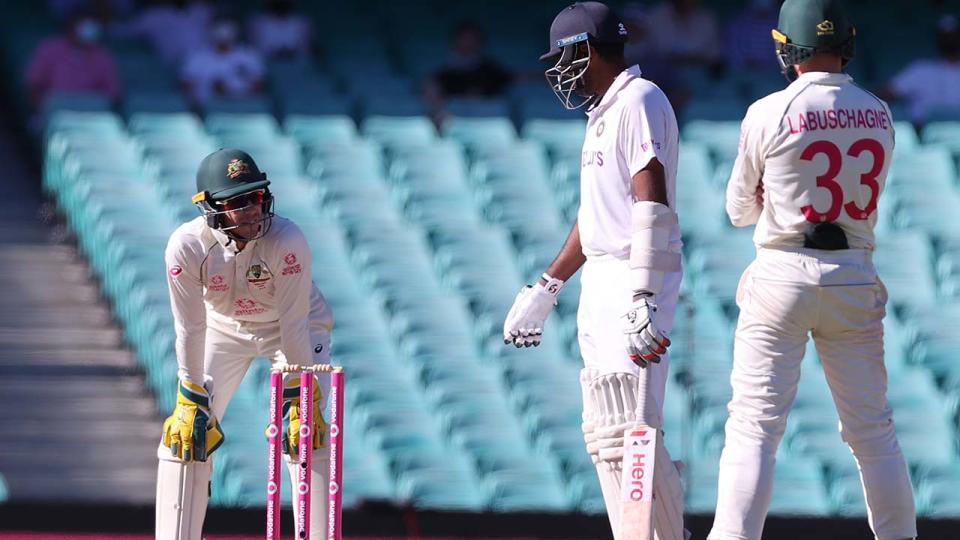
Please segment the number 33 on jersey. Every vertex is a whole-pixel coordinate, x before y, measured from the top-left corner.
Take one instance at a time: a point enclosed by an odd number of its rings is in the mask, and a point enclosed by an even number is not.
[[[727,189],[727,211],[735,226],[757,224],[753,242],[759,246],[803,246],[803,232],[813,223],[830,222],[838,224],[845,232],[851,248],[870,249],[874,247],[873,229],[877,219],[877,201],[884,187],[894,145],[892,118],[886,103],[854,84],[847,74],[818,72],[804,74],[786,89],[755,102],[748,111],[742,125],[738,154]],[[757,204],[756,192],[761,179],[764,191],[763,208]]]

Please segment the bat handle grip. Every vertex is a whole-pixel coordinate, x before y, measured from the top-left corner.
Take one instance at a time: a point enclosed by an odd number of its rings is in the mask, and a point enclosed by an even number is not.
[[[653,399],[649,392],[651,372],[657,364],[650,364],[639,369],[637,391],[636,395],[637,399],[637,423],[652,426],[659,428],[660,424]]]

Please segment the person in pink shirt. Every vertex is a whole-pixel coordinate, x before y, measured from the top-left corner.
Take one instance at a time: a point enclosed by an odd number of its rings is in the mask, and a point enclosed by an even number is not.
[[[98,43],[102,33],[102,27],[99,21],[86,13],[80,13],[70,19],[65,35],[50,38],[41,43],[34,53],[26,73],[26,87],[32,106],[39,107],[50,94],[61,92],[100,92],[114,99],[120,98],[121,89],[117,67],[112,54]]]

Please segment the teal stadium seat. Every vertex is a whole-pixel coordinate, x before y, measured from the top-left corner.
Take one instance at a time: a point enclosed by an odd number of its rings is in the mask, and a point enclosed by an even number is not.
[[[280,128],[275,118],[271,115],[266,113],[218,112],[212,112],[206,116],[205,126],[209,134],[218,139],[226,146],[243,146],[248,142],[266,142],[280,135]]]
[[[932,304],[936,297],[936,286],[933,279],[933,256],[929,238],[921,232],[908,232],[904,231],[877,238],[877,247],[874,253],[874,262],[880,277],[886,285],[892,306],[922,306]],[[909,260],[909,265],[903,262]]]
[[[927,124],[923,129],[922,139],[924,145],[940,145],[947,148],[956,155],[960,150],[960,121],[935,121]]]
[[[236,97],[218,96],[212,98],[202,105],[203,112],[208,115],[213,114],[271,114],[273,110],[273,106],[272,102],[269,98],[258,96],[240,96]]]
[[[285,133],[302,145],[314,145],[329,142],[344,144],[357,141],[359,136],[354,121],[346,115],[328,115],[324,116],[295,114],[286,116],[283,122],[283,129]]]
[[[578,153],[583,144],[586,125],[585,119],[549,119],[538,118],[529,120],[522,126],[522,139],[536,141],[543,145],[551,154],[559,149],[575,148]]]
[[[426,145],[435,144],[437,137],[437,132],[432,122],[425,116],[368,116],[363,123],[362,129],[364,136],[386,147],[417,145]]]
[[[515,144],[517,139],[517,133],[512,123],[507,118],[468,118],[452,117],[446,123],[443,130],[445,137],[458,141],[463,144],[471,152],[481,150],[495,150],[502,149]]]
[[[510,116],[510,108],[506,100],[497,98],[481,98],[464,97],[448,99],[445,104],[446,112],[453,117],[466,118],[505,118]]]
[[[740,133],[740,122],[736,120],[706,120],[692,119],[681,126],[681,140],[685,142],[701,143],[708,148],[715,165],[726,160],[732,161],[736,156]]]
[[[125,115],[129,117],[138,113],[163,113],[170,114],[190,112],[190,107],[186,100],[179,92],[172,90],[141,90],[128,92],[123,98],[122,109]]]
[[[197,116],[189,112],[172,113],[137,112],[129,116],[128,127],[131,135],[135,137],[146,138],[155,143],[175,144],[173,143],[187,144],[191,140],[208,138],[203,124]]]

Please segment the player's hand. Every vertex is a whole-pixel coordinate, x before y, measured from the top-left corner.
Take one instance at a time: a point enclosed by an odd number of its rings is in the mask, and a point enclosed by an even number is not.
[[[216,419],[209,410],[210,395],[206,389],[188,381],[180,381],[178,388],[178,394],[175,409],[172,415],[166,419],[163,425],[162,444],[170,449],[172,455],[185,462],[204,461],[223,443],[224,435]]]
[[[291,376],[285,382],[283,394],[283,407],[284,415],[288,420],[288,428],[283,437],[282,442],[283,451],[294,458],[298,458],[301,431],[300,386],[300,376]],[[312,402],[313,436],[313,449],[322,448],[327,429],[327,425],[323,417],[320,407],[323,396],[315,376],[311,377],[313,388]]]
[[[504,322],[503,337],[505,344],[513,344],[518,348],[523,347],[538,346],[541,341],[545,321],[556,304],[558,295],[563,286],[564,281],[543,275],[548,283],[544,284],[539,281],[534,285],[527,285],[520,290]]]
[[[626,340],[626,349],[630,359],[642,368],[646,368],[651,363],[658,363],[671,342],[656,325],[657,309],[653,295],[649,293],[636,293],[631,308],[622,318],[623,322],[623,330]]]

